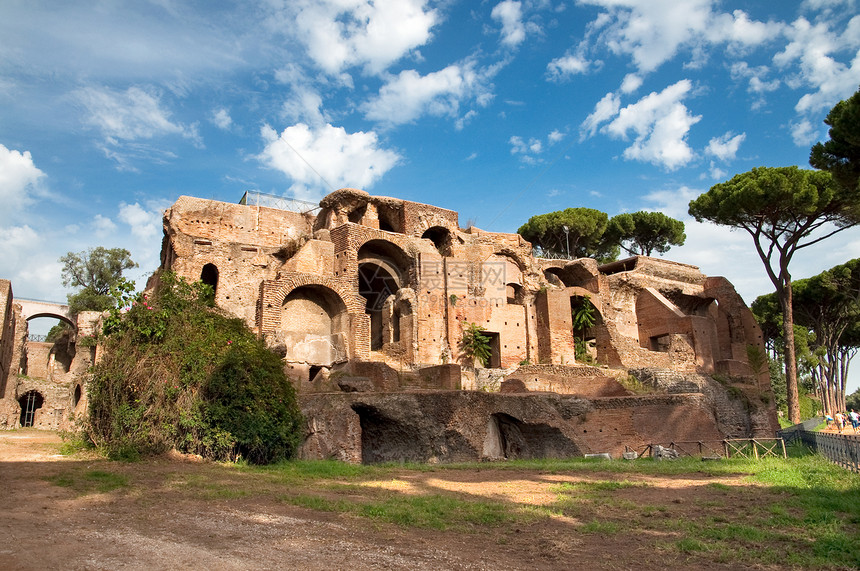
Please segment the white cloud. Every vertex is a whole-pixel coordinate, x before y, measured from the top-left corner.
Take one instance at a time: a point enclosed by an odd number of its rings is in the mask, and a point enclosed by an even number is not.
[[[702,44],[727,44],[735,48],[757,45],[770,39],[781,29],[779,24],[751,21],[743,11],[737,10],[731,13],[714,13],[715,0],[686,0],[682,2],[675,0],[580,0],[581,4],[600,6],[607,10],[599,15],[593,24],[595,28],[603,28],[597,40],[615,54],[631,56],[640,74],[649,73],[677,55],[682,48],[690,48],[697,58],[702,56],[701,50]]]
[[[425,113],[434,116],[456,116],[462,101],[474,98],[477,104],[482,105],[489,103],[489,91],[485,84],[488,80],[487,76],[476,71],[473,63],[468,62],[463,64],[453,64],[439,71],[422,76],[414,70],[406,70],[391,79],[381,88],[378,96],[368,101],[362,108],[367,119],[390,125],[408,123],[418,118]]]
[[[211,118],[212,123],[222,130],[228,130],[232,125],[232,119],[229,110],[224,108],[220,108],[213,111]]]
[[[791,134],[794,142],[797,146],[806,147],[817,141],[818,137],[816,130],[810,120],[803,119],[790,125]]]
[[[104,238],[115,234],[117,227],[115,223],[111,219],[100,214],[96,214],[92,221],[91,225],[96,236],[100,238]]]
[[[282,109],[284,118],[292,122],[304,122],[316,125],[321,124],[326,122],[326,118],[321,110],[323,105],[322,96],[307,86],[303,85],[295,88],[291,96],[284,101]]]
[[[78,100],[87,108],[88,114],[87,121],[102,132],[104,136],[110,140],[118,140],[131,141],[175,134],[194,139],[199,137],[194,128],[175,123],[170,120],[170,112],[162,108],[160,98],[157,93],[147,91],[139,87],[130,87],[123,93],[104,88],[87,87],[79,90],[75,94]]]
[[[636,74],[627,74],[624,78],[620,89],[622,93],[628,94],[634,92],[642,85],[643,81],[642,77]]]
[[[24,208],[33,203],[35,198],[47,194],[42,184],[46,176],[34,163],[30,151],[22,152],[8,148],[0,143],[0,200],[4,206],[0,211],[0,224],[12,220],[19,219]]]
[[[508,140],[512,147],[510,152],[513,154],[538,154],[542,152],[543,148],[542,142],[539,139],[531,138],[526,142],[522,137],[517,136],[513,136]]]
[[[770,73],[770,69],[766,66],[760,66],[752,67],[747,63],[743,61],[732,63],[730,71],[733,80],[737,81],[743,79],[748,79],[748,84],[747,91],[757,97],[753,103],[753,109],[759,108],[766,103],[765,94],[775,91],[780,87],[781,83],[780,79],[766,80],[766,76]]]
[[[118,219],[131,227],[131,231],[134,236],[142,240],[151,241],[160,237],[162,233],[162,209],[149,207],[151,208],[146,209],[137,202],[133,204],[120,203]]]
[[[553,59],[547,66],[547,78],[552,81],[560,81],[574,75],[587,73],[592,63],[580,54],[568,53],[563,56]]]
[[[626,140],[631,131],[635,136],[633,144],[624,151],[623,156],[628,159],[648,162],[673,170],[686,164],[694,158],[694,153],[687,143],[686,138],[691,126],[698,122],[702,116],[692,116],[682,102],[693,86],[688,80],[681,80],[658,93],[653,92],[638,101],[619,110],[614,119],[600,130],[613,137]],[[594,117],[599,112],[595,110],[586,121],[592,133],[599,123]],[[601,119],[607,120],[612,116],[603,112]],[[612,107],[607,106],[607,111]]]
[[[725,179],[728,173],[724,170],[716,166],[716,162],[710,160],[710,164],[708,174],[710,178],[716,180],[720,180]],[[705,178],[705,175],[703,175],[699,178]]]
[[[163,108],[159,94],[136,87],[130,87],[125,92],[114,91],[107,88],[88,87],[77,90],[74,95],[87,110],[86,122],[101,132],[105,140],[97,145],[108,158],[116,161],[120,170],[137,171],[133,163],[137,160],[145,160],[157,163],[174,159],[175,155],[169,151],[141,142],[164,136],[178,135],[192,141],[195,146],[202,147],[202,140],[197,131],[197,124],[185,125],[171,121],[170,112]]]
[[[541,139],[532,137],[527,140],[520,136],[511,136],[508,141],[511,146],[511,155],[518,155],[521,161],[527,164],[535,164],[541,161],[537,156],[542,154],[546,147],[556,144],[563,139],[565,135],[558,130],[554,130],[546,136],[546,146]]]
[[[362,66],[368,73],[377,74],[431,39],[431,29],[440,21],[437,11],[425,8],[428,2],[421,0],[283,0],[279,10],[270,22],[273,27],[284,30],[294,30],[298,39],[305,47],[309,56],[321,69],[332,75],[336,75],[353,66]]]
[[[292,191],[301,197],[317,198],[322,190],[326,192],[342,187],[369,188],[401,160],[400,155],[393,151],[381,148],[375,132],[363,132],[347,133],[344,128],[327,124],[314,129],[301,122],[285,129],[280,135],[271,127],[266,124],[260,131],[266,146],[258,159],[268,166],[282,172],[293,180]]]
[[[723,161],[734,160],[740,145],[746,138],[746,134],[733,135],[733,132],[728,132],[719,137],[712,138],[709,142],[705,150],[706,154],[714,156]]]
[[[582,138],[593,136],[596,132],[600,124],[610,119],[618,113],[620,106],[620,97],[610,92],[605,95],[595,106],[594,110],[583,122],[581,126]]]
[[[491,19],[501,22],[501,43],[509,47],[516,47],[525,40],[526,34],[526,27],[523,21],[522,6],[521,2],[513,0],[504,0],[495,6],[491,13]]]
[[[860,29],[860,16],[855,16],[850,22],[844,34],[840,36],[825,22],[811,23],[804,18],[797,19],[786,32],[791,42],[783,50],[774,56],[774,62],[784,68],[795,62],[799,63],[800,71],[796,79],[816,90],[802,96],[795,107],[800,114],[818,113],[826,110],[840,100],[851,95],[860,83],[860,35],[854,32],[855,27]],[[848,65],[834,59],[833,54],[846,50],[854,56]]]

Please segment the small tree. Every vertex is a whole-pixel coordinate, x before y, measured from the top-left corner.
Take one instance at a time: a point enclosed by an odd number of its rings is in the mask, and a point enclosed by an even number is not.
[[[797,384],[797,366],[794,347],[791,277],[788,266],[797,250],[813,245],[857,223],[860,218],[860,191],[835,184],[828,172],[803,170],[796,167],[769,168],[761,167],[734,177],[727,182],[716,185],[689,204],[689,213],[699,222],[706,220],[718,224],[745,230],[752,237],[757,252],[775,289],[783,314],[787,395],[791,422],[799,422],[799,408]],[[817,230],[822,230],[821,234],[813,235]]]
[[[659,212],[638,211],[640,212],[618,214],[610,219],[606,233],[607,240],[615,243],[631,255],[640,255],[651,256],[653,252],[661,254],[666,252],[673,246],[680,246],[684,244],[686,237],[684,223]]]
[[[586,295],[580,299],[579,304],[572,311],[572,325],[575,349],[575,357],[577,361],[589,361],[586,336],[587,330],[594,326],[596,320],[594,307],[590,301],[590,297]]]
[[[84,311],[103,311],[115,307],[114,299],[109,292],[123,280],[122,272],[138,266],[131,258],[128,250],[120,248],[107,249],[103,247],[97,247],[86,251],[77,253],[69,252],[58,260],[63,264],[62,275],[63,286],[81,288],[77,293],[67,295],[71,314],[75,314]]]
[[[468,358],[484,367],[488,365],[491,355],[490,338],[482,333],[486,330],[483,327],[475,323],[470,323],[466,322],[464,325],[463,335],[461,345],[463,352]]]

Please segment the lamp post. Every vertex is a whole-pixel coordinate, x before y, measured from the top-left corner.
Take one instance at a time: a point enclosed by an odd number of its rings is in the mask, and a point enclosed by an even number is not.
[[[566,240],[566,250],[567,258],[570,259],[569,246],[569,228],[567,225],[563,225],[563,231],[565,232]]]

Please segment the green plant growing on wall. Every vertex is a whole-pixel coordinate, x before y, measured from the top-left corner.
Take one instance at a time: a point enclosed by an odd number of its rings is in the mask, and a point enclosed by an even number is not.
[[[463,337],[461,343],[461,347],[464,354],[470,359],[484,367],[488,364],[491,354],[490,338],[482,333],[486,330],[476,323],[464,322]]]
[[[572,324],[575,346],[575,360],[583,362],[591,362],[591,357],[588,351],[588,346],[586,338],[586,331],[596,324],[595,308],[590,301],[590,295],[583,296],[578,306],[572,310]]]

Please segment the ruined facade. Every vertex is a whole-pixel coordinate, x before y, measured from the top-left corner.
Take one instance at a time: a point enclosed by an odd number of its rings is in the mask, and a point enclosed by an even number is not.
[[[326,196],[318,206],[288,210],[253,204],[233,204],[181,196],[165,213],[162,266],[190,280],[201,280],[215,287],[215,304],[245,320],[284,359],[286,372],[298,389],[309,420],[305,455],[353,460],[406,457],[417,460],[509,456],[503,444],[539,425],[557,432],[565,450],[585,453],[597,447],[613,450],[672,434],[713,438],[771,434],[777,428],[773,406],[766,396],[770,389],[767,370],[751,371],[747,357],[748,347],[763,349],[762,335],[747,307],[726,279],[705,276],[694,266],[640,256],[600,266],[592,259],[550,260],[532,257],[532,246],[519,235],[461,228],[455,211],[344,188]],[[561,410],[595,410],[596,402],[613,420],[615,434],[622,425],[630,428],[613,441],[586,436],[588,428],[578,429],[587,413],[564,413],[542,401],[529,423],[522,419],[523,396],[550,392],[566,401]],[[465,328],[476,323],[490,340],[491,354],[485,368],[476,367],[461,347]],[[635,397],[622,381],[643,371],[666,371],[696,379],[660,386],[659,375],[646,375],[653,394]],[[387,439],[368,439],[368,433],[417,434],[411,441],[427,440],[422,451],[367,451]],[[592,304],[595,323],[585,331],[573,332],[573,314],[584,304]],[[717,404],[728,385],[747,402],[728,407]],[[486,402],[488,395],[461,396],[473,388],[506,393]],[[629,423],[649,406],[659,421]],[[442,401],[449,403],[450,413],[434,421]],[[419,409],[424,428],[410,428]],[[586,341],[577,355],[575,335]],[[447,440],[453,430],[458,446]],[[458,422],[471,431],[451,428]]]
[[[22,309],[22,302],[14,299],[12,285],[8,280],[0,279],[0,401],[0,428],[32,427],[50,429],[68,428],[72,423],[75,415],[83,415],[86,410],[86,396],[83,375],[92,364],[96,348],[76,341],[87,336],[93,337],[100,313],[86,311],[70,320],[63,312],[53,313],[45,312],[43,306],[60,306],[56,304],[36,303],[41,307],[30,315]],[[34,317],[58,317],[70,324],[70,329],[55,342],[36,341],[28,338],[27,319]]]
[[[301,456],[363,462],[392,460],[439,461],[581,455],[608,452],[615,455],[653,443],[717,441],[731,437],[773,436],[777,426],[767,369],[752,371],[747,358],[749,349],[763,351],[762,336],[749,310],[726,279],[705,276],[694,266],[640,256],[600,266],[592,259],[554,260],[536,258],[522,236],[460,227],[456,211],[342,188],[315,204],[263,205],[264,195],[248,195],[238,204],[182,196],[165,213],[161,268],[214,286],[216,305],[244,320],[284,361],[285,371],[296,387],[307,424]],[[56,427],[86,409],[85,372],[95,357],[95,349],[83,343],[97,325],[98,314],[78,315],[63,348],[26,341],[26,321],[8,283],[0,279],[0,425]],[[464,331],[477,324],[491,346],[488,363],[476,363],[463,349]],[[594,325],[574,332],[574,314],[590,307]],[[31,403],[22,397],[36,393],[41,400],[30,417]]]

